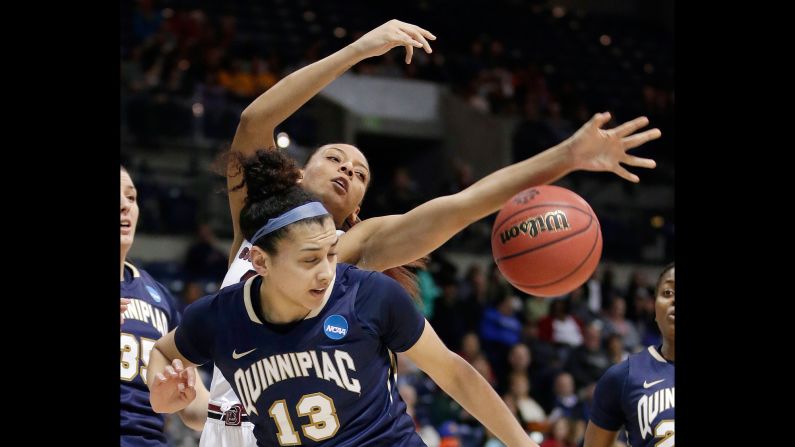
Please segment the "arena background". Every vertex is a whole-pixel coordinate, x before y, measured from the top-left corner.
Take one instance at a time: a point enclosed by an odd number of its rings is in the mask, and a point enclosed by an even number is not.
[[[346,142],[359,146],[370,161],[374,180],[363,205],[362,217],[404,212],[433,197],[457,192],[490,172],[533,155],[565,139],[595,112],[609,110],[617,123],[645,114],[664,137],[633,152],[658,161],[655,171],[634,169],[642,181],[634,185],[608,173],[575,173],[556,183],[583,195],[599,216],[604,238],[602,261],[593,278],[578,291],[555,300],[534,298],[512,289],[494,272],[489,237],[493,216],[473,225],[432,254],[430,268],[420,275],[425,313],[450,348],[461,353],[493,383],[537,441],[553,445],[580,445],[593,387],[606,357],[610,364],[660,338],[653,320],[653,285],[658,273],[674,256],[674,69],[673,2],[480,0],[463,2],[408,0],[389,6],[362,1],[121,1],[120,96],[121,157],[140,190],[140,220],[131,258],[172,290],[183,306],[217,289],[224,274],[232,232],[223,178],[210,172],[211,162],[230,142],[243,108],[282,77],[343,47],[392,17],[422,26],[437,35],[431,56],[416,51],[411,65],[404,64],[402,48],[358,64],[276,129],[278,144],[302,162],[308,152],[325,142]],[[410,403],[420,433],[429,445],[456,446],[499,445],[484,429],[409,364],[401,364],[401,393]],[[544,329],[556,300],[581,324],[582,345],[554,341]],[[509,383],[511,367],[527,373],[530,397],[544,409],[544,419],[527,421],[526,397]],[[503,319],[519,321],[522,348],[502,339],[481,337]],[[168,432],[175,446],[198,445],[197,437],[173,417]]]

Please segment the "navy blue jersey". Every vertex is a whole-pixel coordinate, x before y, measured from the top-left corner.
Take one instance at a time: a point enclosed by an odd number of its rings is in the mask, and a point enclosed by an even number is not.
[[[617,431],[622,425],[626,428],[630,445],[634,447],[667,447],[674,446],[674,400],[675,386],[674,363],[666,361],[655,347],[649,345],[648,349],[632,355],[625,361],[611,367],[602,377],[597,384],[594,395],[591,422],[606,430]]]
[[[124,278],[120,286],[120,297],[132,300],[124,316],[124,322],[121,328],[120,344],[121,358],[120,366],[121,446],[125,447],[152,446],[167,446],[164,434],[164,417],[152,411],[146,379],[146,370],[151,350],[157,340],[179,324],[179,314],[173,298],[166,288],[157,282],[146,272],[136,268],[131,264],[125,263]]]
[[[202,364],[212,360],[232,386],[255,427],[254,432],[259,446],[286,445],[385,446],[423,446],[396,388],[396,352],[405,351],[415,344],[423,332],[425,321],[407,294],[396,281],[380,273],[361,270],[347,264],[338,264],[330,295],[315,315],[290,324],[274,325],[266,322],[261,312],[259,291],[262,278],[257,276],[201,299],[186,309],[182,323],[175,332],[175,342],[180,353],[193,363]]]

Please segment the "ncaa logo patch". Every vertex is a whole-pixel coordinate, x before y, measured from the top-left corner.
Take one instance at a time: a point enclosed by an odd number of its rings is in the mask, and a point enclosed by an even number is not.
[[[146,288],[151,297],[157,302],[160,303],[161,301],[161,297],[157,291],[152,287],[147,285]]]
[[[348,328],[348,324],[346,319],[340,315],[336,314],[328,317],[325,321],[323,325],[323,329],[326,335],[330,338],[334,340],[338,340],[343,338],[347,334]]]

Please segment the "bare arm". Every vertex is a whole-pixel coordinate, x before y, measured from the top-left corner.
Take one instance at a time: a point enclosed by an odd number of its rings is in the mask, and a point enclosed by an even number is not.
[[[302,68],[287,76],[252,102],[243,112],[232,143],[231,150],[245,154],[252,154],[258,149],[275,147],[273,136],[274,129],[287,118],[334,80],[358,62],[367,58],[381,55],[398,46],[404,46],[406,50],[406,63],[410,62],[415,47],[424,49],[430,53],[431,49],[427,39],[436,39],[431,33],[417,26],[395,20],[391,20],[366,34],[356,41],[333,54],[312,64]],[[230,265],[243,240],[239,225],[239,215],[244,203],[246,195],[245,187],[232,192],[233,187],[240,183],[240,177],[233,177],[234,171],[229,171],[227,175],[230,207],[235,235],[229,258]]]
[[[195,371],[197,377],[195,380],[195,398],[188,406],[178,413],[181,419],[185,425],[196,431],[202,431],[207,417],[207,412],[209,400],[209,393],[201,379],[198,375],[198,371]]]
[[[528,446],[539,447],[527,435],[517,420],[486,380],[468,363],[459,356],[448,349],[440,340],[427,320],[422,335],[415,345],[404,353],[426,373],[448,394],[492,432],[507,446]]]
[[[584,447],[612,447],[614,446],[618,436],[618,432],[606,430],[598,426],[591,421],[589,421],[586,430],[584,440]]]
[[[468,225],[498,210],[510,197],[529,187],[553,182],[575,170],[610,171],[634,183],[640,179],[629,172],[619,163],[648,168],[656,167],[654,161],[631,156],[626,151],[661,136],[660,131],[655,129],[632,135],[637,130],[647,125],[649,121],[643,116],[608,131],[600,128],[611,118],[608,113],[596,115],[569,139],[531,158],[496,171],[459,193],[434,199],[421,205],[405,214],[369,219],[353,227],[340,241],[340,259],[373,270],[383,270],[410,262],[430,253]]]

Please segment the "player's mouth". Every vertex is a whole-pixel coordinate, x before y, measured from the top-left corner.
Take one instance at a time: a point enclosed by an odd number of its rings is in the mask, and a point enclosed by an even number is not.
[[[668,311],[668,313],[667,317],[669,322],[674,323],[675,321],[675,308],[672,307],[671,310]]]
[[[337,192],[343,194],[348,192],[349,184],[349,180],[344,177],[340,176],[333,179],[332,178],[331,182],[334,186],[335,184],[334,188]]]
[[[322,298],[324,295],[327,288],[328,287],[323,287],[325,288],[316,289],[312,289],[310,290],[310,294],[316,298]]]
[[[128,235],[131,233],[132,229],[132,225],[130,220],[128,219],[121,219],[120,224],[120,230],[122,235]]]

